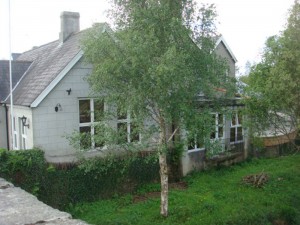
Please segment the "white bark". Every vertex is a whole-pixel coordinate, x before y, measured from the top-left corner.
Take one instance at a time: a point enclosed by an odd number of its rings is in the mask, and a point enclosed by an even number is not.
[[[161,184],[161,215],[165,217],[169,216],[168,215],[168,174],[167,161],[166,152],[164,151],[165,152],[160,152],[159,157],[160,172]]]

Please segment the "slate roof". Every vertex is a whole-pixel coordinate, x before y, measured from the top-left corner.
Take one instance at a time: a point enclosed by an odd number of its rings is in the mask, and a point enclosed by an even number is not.
[[[9,61],[7,60],[0,60],[0,102],[4,101],[8,96],[10,92],[10,82],[9,65]],[[21,78],[23,74],[24,74],[31,64],[33,62],[29,61],[11,61],[12,65],[12,86],[14,87]]]
[[[26,74],[17,86],[13,93],[14,101],[14,105],[30,106],[34,101],[43,91],[57,76],[80,51],[80,39],[84,32],[79,32],[69,37],[65,42],[61,43],[59,40],[40,46],[41,47],[36,47],[29,51],[25,52],[18,57],[17,61],[31,61],[33,62]]]

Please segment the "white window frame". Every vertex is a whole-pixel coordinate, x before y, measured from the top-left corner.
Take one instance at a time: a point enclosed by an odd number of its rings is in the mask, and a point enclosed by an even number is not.
[[[130,111],[127,111],[126,114],[126,118],[122,119],[119,119],[119,115],[117,115],[117,130],[118,128],[118,124],[124,124],[124,123],[126,124],[127,136],[127,143],[132,143],[130,142],[137,143],[141,143],[141,135],[139,132],[138,136],[138,140],[136,141],[132,141],[131,138],[131,132],[132,128],[131,115]]]
[[[20,133],[21,134],[20,137],[20,145],[21,149],[26,150],[27,148],[27,126],[25,126],[23,125],[21,117],[19,117]]]
[[[15,150],[19,150],[19,146],[18,131],[17,126],[16,117],[13,117],[13,134],[14,144],[13,149]]]
[[[188,153],[190,153],[200,151],[204,151],[205,150],[205,146],[203,144],[203,147],[199,146],[198,145],[196,139],[197,141],[197,135],[194,135],[194,148],[192,149],[189,148],[189,143],[187,147],[188,147]]]
[[[232,112],[230,129],[230,144],[235,144],[244,142],[244,131],[242,127],[242,123],[240,123],[239,118],[239,113],[241,113],[237,110]],[[238,129],[241,128],[242,130],[242,140],[238,140]],[[231,130],[234,129],[235,131],[235,140],[233,141],[231,141]],[[233,119],[233,115],[235,119],[235,124],[232,123]],[[241,117],[243,116],[241,115],[240,115]]]
[[[215,115],[215,131],[215,136],[214,138],[210,138],[210,142],[211,141],[223,140],[225,135],[225,128],[224,130],[225,122],[225,115],[221,113],[213,113],[210,115]],[[195,144],[193,149],[189,149],[189,144],[188,147],[188,153],[196,152],[199,151],[203,151],[205,150],[205,146],[201,147],[197,146],[197,138],[195,134],[194,142],[195,140]],[[219,130],[220,126],[223,128],[222,136],[219,137]],[[221,114],[223,118],[222,121],[223,123],[220,125],[219,123],[219,117]]]
[[[220,113],[214,113],[211,115],[215,115],[215,137],[213,138],[209,138],[212,140],[223,140],[225,135],[225,128],[224,130],[225,122],[225,118],[224,114]],[[219,124],[219,120],[220,114],[223,118],[222,119],[222,124]],[[219,136],[219,128],[222,127],[222,134],[223,135]]]
[[[81,98],[78,100],[79,114],[79,131],[80,133],[80,128],[85,127],[89,127],[91,132],[90,131],[91,137],[91,150],[93,150],[98,148],[100,147],[96,147],[95,140],[94,141],[95,129],[95,125],[99,124],[99,121],[95,121],[95,100],[97,100],[98,99],[90,98]],[[90,117],[90,121],[88,122],[80,122],[80,101],[87,101],[88,99],[90,107],[90,113],[89,111]],[[105,111],[105,104],[103,101],[103,108]],[[100,148],[102,148],[106,147],[104,146]]]

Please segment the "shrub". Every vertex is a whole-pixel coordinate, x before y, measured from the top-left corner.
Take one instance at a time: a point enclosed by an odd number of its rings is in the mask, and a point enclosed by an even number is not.
[[[2,177],[18,186],[22,187],[25,190],[33,194],[38,195],[40,184],[45,175],[45,170],[47,165],[44,159],[44,154],[41,150],[37,149],[21,151],[14,151],[0,150],[0,177]]]

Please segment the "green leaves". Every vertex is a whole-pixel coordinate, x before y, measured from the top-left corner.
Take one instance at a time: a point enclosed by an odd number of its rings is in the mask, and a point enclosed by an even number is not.
[[[281,121],[282,124],[278,124],[278,119],[275,125],[273,118],[279,113],[283,113],[290,117],[290,125],[293,129],[299,126],[300,112],[300,44],[299,40],[300,36],[300,5],[298,0],[296,0],[290,11],[290,13],[285,30],[279,35],[268,38],[264,51],[261,62],[253,66],[249,78],[249,85],[247,94],[251,97],[247,99],[249,113],[247,114],[255,115],[253,122],[256,122],[255,125],[270,123],[278,127],[284,128],[286,126],[285,121]]]

